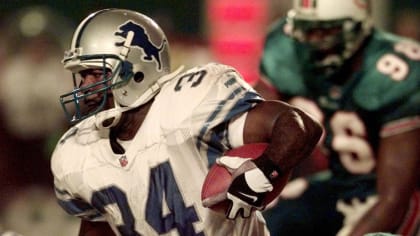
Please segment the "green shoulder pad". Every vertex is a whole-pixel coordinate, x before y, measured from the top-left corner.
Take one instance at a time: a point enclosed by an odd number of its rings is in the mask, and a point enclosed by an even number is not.
[[[359,76],[360,81],[354,89],[353,98],[359,106],[367,110],[377,110],[394,105],[410,105],[406,102],[415,103],[411,106],[419,106],[418,99],[411,99],[419,89],[420,81],[420,57],[409,53],[410,47],[417,47],[417,51],[420,51],[420,46],[405,39],[381,32],[375,31],[375,32],[365,52],[364,56],[362,69]]]
[[[271,83],[276,87],[281,90],[283,94],[295,95],[296,94],[306,94],[306,88],[302,74],[302,66],[297,57],[294,47],[294,40],[285,34],[284,29],[286,20],[282,19],[273,24],[266,38],[264,49],[264,53],[261,60],[260,67],[261,73],[266,76]]]

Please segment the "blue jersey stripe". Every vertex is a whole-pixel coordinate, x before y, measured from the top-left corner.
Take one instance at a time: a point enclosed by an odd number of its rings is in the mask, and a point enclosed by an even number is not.
[[[237,103],[234,105],[224,118],[220,124],[224,124],[224,130],[218,130],[219,133],[214,133],[211,135],[211,139],[207,142],[209,145],[207,152],[207,156],[209,167],[214,164],[217,157],[224,151],[220,144],[222,139],[227,140],[227,129],[228,121],[239,114],[243,113],[247,111],[252,108],[255,104],[262,101],[262,99],[256,92],[252,91],[247,91],[241,99],[238,99]],[[209,126],[216,118],[223,109],[228,100],[234,99],[232,98],[241,91],[238,90],[242,90],[245,88],[241,87],[232,92],[228,97],[228,98],[220,102],[216,109],[212,112],[202,128],[199,133],[199,134],[196,146],[199,150],[201,147],[201,143],[204,138],[205,134],[209,132]]]

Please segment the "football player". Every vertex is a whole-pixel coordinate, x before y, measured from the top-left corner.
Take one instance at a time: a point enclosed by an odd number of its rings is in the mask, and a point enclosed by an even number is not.
[[[181,72],[182,68],[171,72],[168,41],[161,29],[152,19],[140,13],[122,9],[105,9],[93,13],[83,20],[75,31],[70,49],[63,58],[64,67],[73,72],[74,90],[59,97],[66,115],[73,125],[60,139],[53,154],[51,163],[56,193],[60,205],[70,214],[81,218],[80,235],[265,235],[269,233],[260,212],[254,209],[262,209],[261,200],[265,194],[273,189],[272,182],[289,171],[301,160],[309,155],[317,143],[322,132],[321,125],[299,109],[278,101],[264,101],[241,77],[234,68],[224,65],[211,63]],[[202,206],[200,192],[209,167],[228,149],[255,142],[270,143],[263,155],[256,161],[248,160],[242,164],[248,168],[238,168],[223,200],[228,199],[231,204],[225,215]],[[217,204],[219,199],[208,199],[207,207]],[[231,166],[220,160],[221,165]]]
[[[290,198],[280,200],[276,207],[264,213],[272,235],[363,235],[369,232],[390,232],[406,235],[417,235],[415,229],[419,230],[419,199],[418,186],[420,163],[420,88],[420,47],[418,43],[374,28],[370,16],[370,1],[354,0],[293,0],[293,7],[285,17],[275,22],[266,38],[265,47],[260,66],[263,79],[256,85],[256,89],[265,97],[285,100],[309,112],[323,124],[326,131],[322,147],[329,161],[328,171],[306,179],[298,179],[287,186],[297,186]]]

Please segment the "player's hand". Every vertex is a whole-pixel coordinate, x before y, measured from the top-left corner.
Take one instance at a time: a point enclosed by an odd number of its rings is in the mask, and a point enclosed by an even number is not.
[[[231,201],[230,206],[227,210],[226,215],[227,219],[234,219],[239,215],[245,218],[249,217],[254,209],[260,210],[264,208],[263,201],[266,193],[273,190],[273,186],[268,178],[264,175],[263,171],[259,168],[255,162],[248,158],[244,158],[227,156],[224,156],[216,160],[216,163],[225,167],[232,173],[232,181],[225,197]]]

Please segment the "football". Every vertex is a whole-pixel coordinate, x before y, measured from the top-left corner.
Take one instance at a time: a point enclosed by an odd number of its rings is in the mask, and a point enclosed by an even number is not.
[[[217,196],[221,197],[226,193],[232,181],[232,177],[229,171],[225,167],[215,164],[210,168],[210,169],[206,177],[202,188],[201,195],[201,199],[203,200],[207,198]],[[261,156],[264,151],[268,145],[267,143],[255,143],[251,144],[247,144],[240,147],[229,150],[223,155],[228,156],[233,156],[247,158],[251,158],[255,159]],[[264,200],[264,205],[266,205],[273,201],[281,192],[288,180],[290,173],[288,173],[281,177],[277,179],[273,184],[273,191],[269,192]],[[209,208],[224,214],[229,206],[229,200],[225,200]]]

